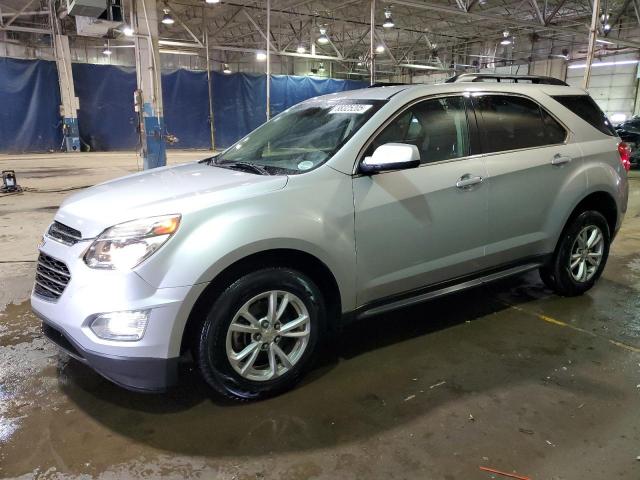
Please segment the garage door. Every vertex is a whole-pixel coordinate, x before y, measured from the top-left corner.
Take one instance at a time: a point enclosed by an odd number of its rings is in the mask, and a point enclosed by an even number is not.
[[[594,60],[590,82],[589,93],[613,122],[617,123],[623,120],[622,115],[626,118],[632,116],[633,112],[636,88],[637,63],[599,66],[596,65],[633,61],[637,61],[636,54],[604,57],[600,60]],[[584,60],[569,63],[567,71],[567,84],[581,88],[584,74],[584,68],[571,68],[572,65],[584,65]]]

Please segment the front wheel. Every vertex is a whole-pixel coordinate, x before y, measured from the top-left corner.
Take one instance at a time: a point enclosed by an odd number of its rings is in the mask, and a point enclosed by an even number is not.
[[[198,364],[204,378],[211,387],[225,397],[237,400],[255,400],[275,395],[293,387],[314,358],[320,336],[324,329],[325,315],[324,301],[321,292],[312,280],[300,272],[286,268],[267,268],[244,275],[223,291],[213,304],[199,331],[196,348]]]
[[[580,295],[592,288],[603,272],[608,257],[610,244],[610,233],[607,221],[602,214],[596,211],[585,211],[573,219],[564,230],[550,264],[540,268],[540,275],[545,284],[557,293],[564,296],[575,296]]]

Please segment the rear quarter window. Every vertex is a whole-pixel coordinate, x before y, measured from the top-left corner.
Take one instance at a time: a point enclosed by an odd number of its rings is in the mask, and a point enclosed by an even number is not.
[[[616,132],[608,119],[592,98],[588,95],[564,95],[551,97],[598,130],[606,135],[615,136]]]

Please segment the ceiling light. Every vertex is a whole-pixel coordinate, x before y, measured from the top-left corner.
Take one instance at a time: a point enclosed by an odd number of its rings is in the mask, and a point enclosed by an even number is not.
[[[611,66],[636,64],[640,62],[639,60],[622,60],[624,61],[599,62],[590,64],[592,68],[599,67]],[[583,64],[573,64],[568,66],[569,69],[574,69],[585,68],[587,64],[581,63]]]
[[[378,45],[377,45],[375,50],[377,54],[378,53],[383,53],[385,51],[385,47],[381,44],[380,44]]]
[[[220,0],[205,0],[205,3],[210,4],[215,4],[220,2]]]
[[[297,53],[302,54],[306,52],[306,49],[304,45],[300,44],[296,49]]]
[[[260,51],[256,53],[256,59],[259,61],[265,61],[267,57],[266,53],[261,51]]]
[[[171,17],[169,8],[164,8],[163,10],[164,14],[161,22],[166,25],[171,25],[175,23],[175,20]]]
[[[385,28],[391,28],[395,26],[394,22],[391,15],[391,10],[387,7],[384,12],[385,16],[385,20],[383,24],[384,29]]]
[[[131,37],[134,35],[134,31],[132,27],[128,25],[124,25],[124,26],[122,29],[122,33],[126,36]]]
[[[109,56],[113,53],[112,52],[109,47],[108,44],[105,44],[103,49],[102,52],[103,55]]]
[[[318,38],[317,39],[317,43],[322,44],[328,44],[330,41],[328,36],[326,32],[326,28],[321,27],[319,30],[320,34]]]
[[[231,74],[232,72],[228,64],[225,63],[223,66],[223,73],[227,74]],[[209,1],[208,3],[210,3]]]

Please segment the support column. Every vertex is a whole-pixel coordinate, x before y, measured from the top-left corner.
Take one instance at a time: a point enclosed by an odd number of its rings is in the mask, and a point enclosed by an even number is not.
[[[375,38],[375,0],[371,0],[370,11],[370,85],[375,85],[375,44],[374,46]]]
[[[587,52],[586,63],[582,87],[586,90],[588,89],[590,80],[592,64],[595,52],[598,29],[598,24],[600,16],[600,0],[593,0],[593,5],[592,18],[589,37],[588,51]]]
[[[271,100],[271,51],[270,47],[271,43],[271,0],[267,0],[267,8],[266,49],[266,121],[270,120],[271,116],[270,102]]]
[[[56,63],[58,73],[60,94],[61,99],[60,112],[63,122],[62,126],[64,142],[63,145],[66,152],[80,152],[81,148],[80,143],[79,128],[77,114],[79,107],[79,102],[75,94],[73,78],[71,57],[68,37],[54,33],[53,38]]]
[[[137,83],[137,89],[134,95],[135,110],[138,114],[141,145],[141,154],[145,170],[166,165],[165,127],[163,113],[160,61],[158,45],[158,24],[156,0],[134,0],[131,23],[136,32],[135,41],[135,52]]]

